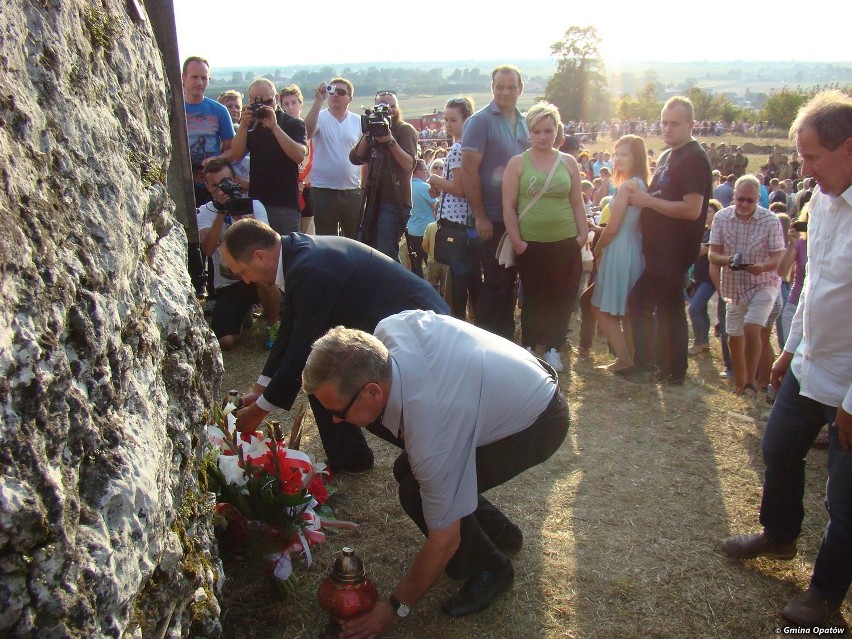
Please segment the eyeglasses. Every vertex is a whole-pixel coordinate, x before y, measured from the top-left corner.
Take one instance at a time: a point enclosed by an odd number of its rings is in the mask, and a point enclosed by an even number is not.
[[[329,409],[329,413],[334,417],[343,421],[346,421],[347,415],[356,401],[360,395],[361,391],[366,387],[367,383],[365,383],[355,394],[349,401],[343,409],[339,410],[333,410]]]
[[[379,97],[383,95],[390,95],[397,96],[397,92],[393,90],[381,90],[376,92],[376,97]]]
[[[752,198],[738,197],[737,196],[736,201],[740,203],[747,203],[752,204],[756,202],[756,199]]]

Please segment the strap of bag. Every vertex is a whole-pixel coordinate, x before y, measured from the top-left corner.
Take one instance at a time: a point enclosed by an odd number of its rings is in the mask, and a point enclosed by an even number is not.
[[[557,150],[556,159],[551,169],[543,186],[530,201],[518,217],[519,223],[524,216],[545,193],[551,182],[559,165],[562,161],[562,153]]]

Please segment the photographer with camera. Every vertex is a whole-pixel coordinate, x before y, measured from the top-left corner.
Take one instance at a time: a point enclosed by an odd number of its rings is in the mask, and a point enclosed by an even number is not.
[[[353,165],[369,164],[359,220],[358,239],[399,262],[399,244],[412,208],[411,181],[417,155],[417,133],[414,127],[403,120],[396,93],[389,90],[383,90],[376,93],[375,107],[362,117],[362,136],[357,145],[350,151],[349,158]]]
[[[237,132],[231,146],[230,158],[232,162],[241,160],[250,151],[249,182],[249,194],[254,199],[260,200],[266,209],[270,225],[280,234],[300,231],[301,218],[298,202],[298,181],[299,165],[305,158],[307,151],[306,127],[303,121],[286,113],[277,104],[276,86],[269,79],[261,78],[252,82],[248,91],[249,104],[243,107]]]
[[[347,109],[354,96],[354,87],[350,81],[343,78],[333,78],[329,83],[322,82],[315,88],[315,99],[305,118],[308,138],[312,141],[314,155],[311,179],[311,194],[317,235],[341,235],[355,240],[361,196],[360,170],[349,162],[349,152],[360,138],[360,117]],[[321,109],[327,99],[328,105],[327,109]]]
[[[720,281],[714,283],[727,303],[726,314],[726,326],[737,394],[753,396],[758,392],[754,384],[761,352],[761,328],[766,324],[780,290],[780,279],[776,270],[785,249],[784,240],[780,223],[774,214],[759,205],[760,182],[753,175],[744,175],[736,181],[734,189],[734,204],[716,213],[711,229],[708,256],[710,263],[721,267]],[[715,271],[711,268],[711,276],[715,276]]]
[[[262,202],[244,197],[230,164],[222,159],[214,159],[207,163],[204,169],[205,181],[212,200],[198,208],[198,223],[201,248],[205,255],[213,259],[213,282],[217,295],[217,301],[213,311],[212,328],[223,351],[233,348],[242,330],[243,321],[253,304],[260,303],[263,308],[268,333],[277,333],[278,319],[280,304],[280,292],[274,285],[246,283],[223,264],[219,247],[223,235],[232,223],[241,219],[252,218],[268,223],[267,214]]]

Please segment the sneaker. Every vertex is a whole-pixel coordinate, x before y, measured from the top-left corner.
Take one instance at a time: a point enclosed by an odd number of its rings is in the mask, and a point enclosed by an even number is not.
[[[558,372],[564,372],[564,366],[559,352],[556,348],[550,348],[544,355],[543,359]]]
[[[265,344],[266,349],[271,349],[274,344],[278,334],[280,326],[280,320],[273,325],[267,327],[267,334]]]
[[[693,356],[701,354],[709,351],[709,344],[695,344],[688,349],[688,354]]]
[[[732,370],[728,369],[725,369],[719,373],[719,377],[725,379],[733,379],[734,375]]]
[[[264,310],[261,304],[254,304],[252,307],[252,313],[253,317],[257,318],[261,317],[264,313]]]

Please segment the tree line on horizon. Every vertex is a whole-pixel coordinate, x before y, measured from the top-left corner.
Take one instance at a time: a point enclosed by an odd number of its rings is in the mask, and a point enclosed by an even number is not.
[[[564,121],[598,122],[615,118],[624,121],[634,119],[657,120],[664,99],[675,94],[686,95],[694,103],[696,120],[727,121],[760,120],[772,128],[787,129],[801,106],[820,89],[836,88],[852,95],[852,85],[829,84],[812,87],[784,88],[767,93],[752,93],[747,89],[744,98],[750,105],[735,104],[727,95],[699,88],[695,79],[689,76],[681,82],[664,84],[653,69],[647,69],[640,80],[632,73],[617,74],[612,79],[620,85],[617,89],[609,85],[600,51],[602,39],[595,26],[570,26],[559,41],[551,45],[551,55],[555,58],[556,70],[551,76],[533,75],[524,78],[527,88],[543,88],[545,93],[538,98],[556,104]],[[313,87],[334,77],[345,77],[354,83],[357,96],[370,96],[389,87],[406,94],[462,95],[481,92],[490,84],[490,71],[475,67],[455,69],[447,76],[440,67],[428,69],[371,66],[362,68],[344,67],[339,71],[330,65],[316,69],[299,69],[288,77],[279,69],[263,75],[280,86],[293,83],[301,87],[307,101],[311,100]],[[257,76],[254,71],[234,70],[227,85],[221,77],[211,82],[211,91],[221,88],[246,87]]]

